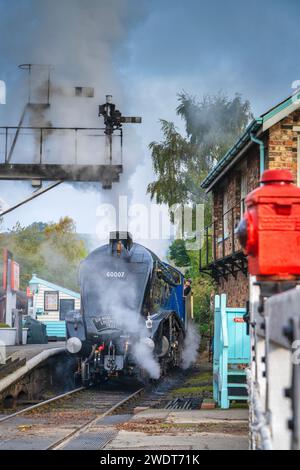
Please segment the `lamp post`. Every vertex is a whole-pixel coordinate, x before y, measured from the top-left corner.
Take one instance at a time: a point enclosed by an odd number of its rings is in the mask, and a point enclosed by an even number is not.
[[[32,279],[32,280],[30,283],[30,289],[32,293],[32,313],[30,316],[35,319],[36,319],[36,296],[38,293],[38,289],[39,285],[37,281],[35,281],[36,278],[36,274],[33,274]]]

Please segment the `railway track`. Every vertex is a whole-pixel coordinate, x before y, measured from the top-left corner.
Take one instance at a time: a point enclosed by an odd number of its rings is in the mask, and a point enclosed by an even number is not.
[[[110,422],[127,419],[129,415],[124,413],[130,413],[136,401],[144,391],[142,387],[133,392],[107,389],[101,390],[94,388],[87,389],[82,387],[58,396],[0,418],[0,450],[23,450],[27,449],[38,450],[81,449],[99,449],[113,437],[109,428]],[[114,416],[119,412],[123,413],[120,417]]]
[[[78,388],[73,390],[56,396],[50,399],[42,401],[34,405],[26,407],[23,409],[13,413],[9,414],[8,415],[1,418],[0,419],[0,424],[13,418],[29,412],[58,401],[75,394],[81,391],[85,390],[85,387],[80,387]]]
[[[137,386],[129,388],[120,383],[116,383],[104,386],[100,389],[96,387],[90,388],[79,388],[26,408],[6,416],[0,417],[0,450],[8,449],[13,450],[98,450],[103,448],[117,435],[119,426],[123,423],[130,421],[134,409],[137,405],[143,407],[173,409],[184,409],[193,408],[192,399],[182,400],[180,396],[171,394],[184,383],[187,378],[199,372],[198,365],[188,371],[176,370],[171,372],[146,390]],[[200,408],[198,401],[194,408]]]
[[[100,424],[108,424],[104,422],[105,418],[118,412],[122,410],[124,406],[128,406],[131,402],[137,398],[144,392],[144,387],[135,392],[114,405],[101,415],[94,418],[87,423],[81,426],[77,429],[71,432],[63,438],[58,440],[53,444],[49,446],[46,450],[58,450],[62,449],[71,444],[71,449],[76,449],[76,442],[71,441],[79,437],[79,440],[89,440],[85,434],[91,433],[93,429],[93,425],[97,425],[98,429]],[[104,436],[106,439],[106,443],[110,441],[113,436],[107,436],[107,431]],[[127,420],[127,414],[122,416]]]

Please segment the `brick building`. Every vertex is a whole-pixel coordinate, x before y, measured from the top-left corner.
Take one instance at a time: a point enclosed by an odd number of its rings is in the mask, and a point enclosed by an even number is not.
[[[205,228],[205,242],[200,253],[200,271],[209,274],[215,279],[219,293],[226,293],[228,306],[235,307],[244,307],[248,296],[248,283],[247,260],[242,251],[237,238],[236,229],[245,209],[244,202],[246,195],[258,186],[260,175],[264,169],[272,169],[287,168],[292,171],[296,183],[300,186],[300,92],[275,106],[260,117],[253,120],[235,144],[223,157],[200,185],[208,192],[212,192],[213,198],[213,222],[211,226]]]

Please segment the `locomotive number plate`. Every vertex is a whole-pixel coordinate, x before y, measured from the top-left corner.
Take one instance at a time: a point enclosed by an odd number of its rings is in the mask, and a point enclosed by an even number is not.
[[[123,271],[119,271],[111,272],[110,271],[106,273],[106,277],[108,278],[115,279],[125,279],[126,275],[127,274]]]

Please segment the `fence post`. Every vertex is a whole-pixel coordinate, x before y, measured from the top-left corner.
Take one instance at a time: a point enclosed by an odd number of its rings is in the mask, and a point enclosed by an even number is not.
[[[221,294],[221,305],[220,309],[221,317],[221,335],[222,339],[221,343],[222,351],[222,375],[221,380],[222,378],[221,393],[221,408],[225,409],[229,408],[228,391],[228,331],[227,324],[226,301],[226,294]]]
[[[219,381],[220,351],[220,345],[219,341],[220,337],[220,296],[215,294],[214,313],[214,325],[213,348],[213,398],[215,402],[219,403]]]

